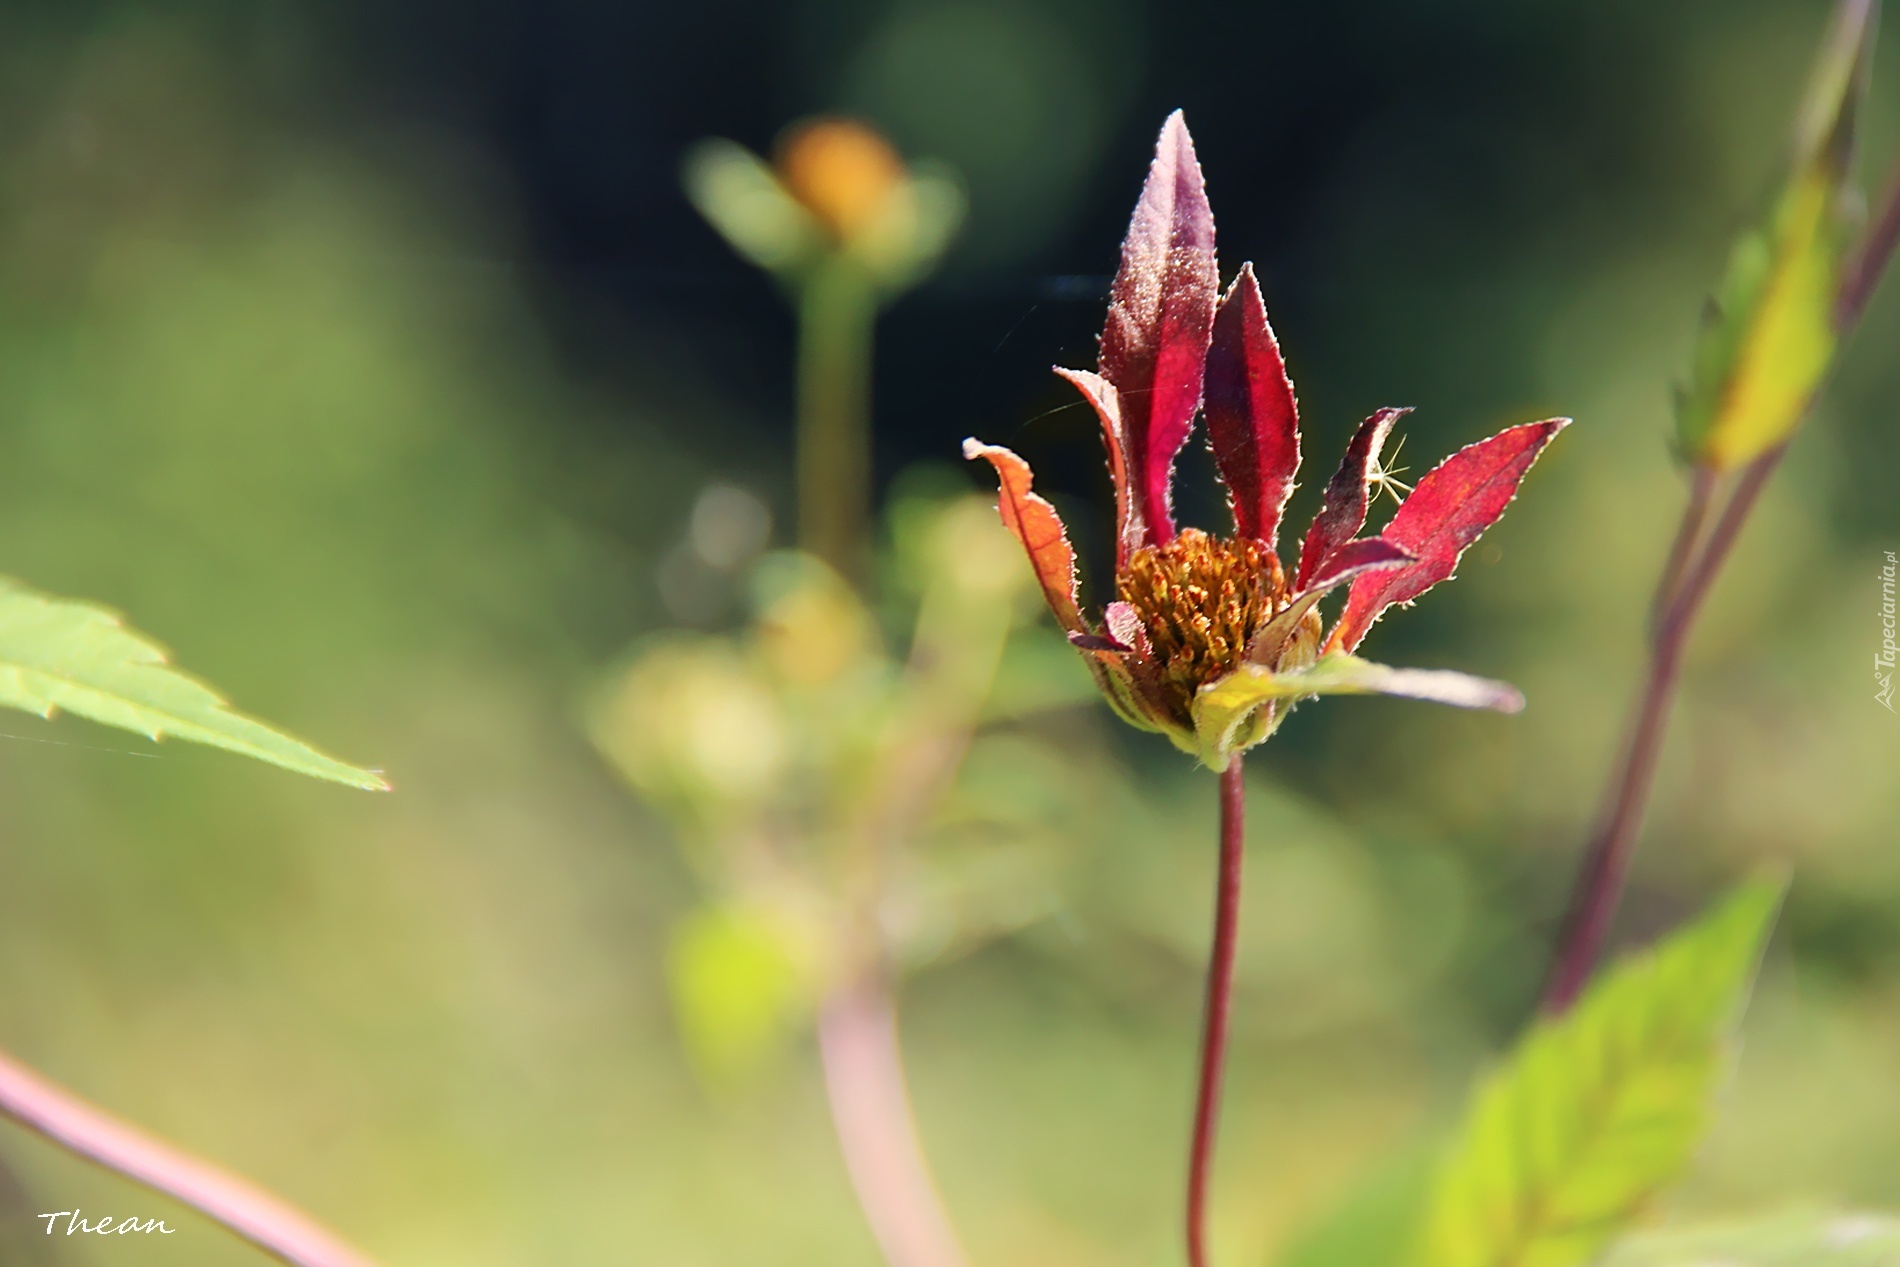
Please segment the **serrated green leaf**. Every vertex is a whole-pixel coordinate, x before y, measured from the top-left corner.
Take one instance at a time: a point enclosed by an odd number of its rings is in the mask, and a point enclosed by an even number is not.
[[[162,647],[124,626],[119,615],[101,607],[44,595],[0,577],[0,704],[50,717],[57,709],[156,738],[173,737],[222,748],[300,773],[369,790],[388,790],[379,774],[334,760],[300,741],[234,711],[208,686],[168,665]]]
[[[1730,1066],[1734,1031],[1784,886],[1779,881],[1750,881],[1698,922],[1604,976],[1567,1015],[1537,1022],[1502,1066],[1479,1086],[1459,1136],[1440,1166],[1413,1263],[1417,1267],[1567,1267],[1592,1261],[1650,1198],[1680,1173],[1707,1130],[1714,1097]]]
[[[1787,180],[1765,223],[1744,233],[1733,248],[1722,282],[1705,315],[1694,355],[1691,381],[1678,400],[1678,443],[1686,460],[1717,471],[1737,468],[1786,440],[1797,429],[1833,360],[1838,343],[1834,311],[1846,248],[1849,174],[1857,119],[1864,94],[1878,6],[1863,0],[1842,0],[1809,82]]]
[[[1627,1238],[1605,1260],[1604,1267],[1807,1267],[1900,1267],[1900,1219],[1890,1215],[1796,1212],[1683,1227],[1666,1227]]]

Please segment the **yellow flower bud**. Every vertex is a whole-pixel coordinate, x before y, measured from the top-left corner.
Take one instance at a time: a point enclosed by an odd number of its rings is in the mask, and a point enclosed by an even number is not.
[[[899,192],[907,187],[909,178],[901,158],[884,138],[860,122],[824,117],[797,126],[781,143],[777,167],[781,180],[794,197],[842,243],[849,242],[877,224]]]

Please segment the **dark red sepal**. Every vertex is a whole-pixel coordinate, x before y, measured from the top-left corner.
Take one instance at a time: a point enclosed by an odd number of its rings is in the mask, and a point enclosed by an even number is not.
[[[1255,538],[1271,548],[1300,463],[1297,402],[1250,263],[1244,265],[1216,310],[1206,369],[1203,406],[1211,445],[1220,476],[1228,490],[1237,535]]]

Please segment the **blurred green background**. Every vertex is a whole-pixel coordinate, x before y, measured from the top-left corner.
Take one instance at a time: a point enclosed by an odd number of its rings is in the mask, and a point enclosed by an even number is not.
[[[103,1104],[280,1189],[395,1266],[874,1263],[832,1140],[808,1043],[738,1092],[708,1093],[681,1055],[664,988],[664,933],[697,892],[664,827],[627,794],[584,738],[584,708],[629,644],[671,624],[723,629],[741,616],[735,582],[690,550],[694,500],[719,481],[751,489],[788,523],[790,318],[767,281],[731,255],[678,193],[679,154],[706,134],[767,148],[780,125],[815,110],[853,110],[965,175],[972,219],[943,272],[888,315],[878,358],[878,468],[887,480],[974,432],[1028,456],[1102,572],[1107,499],[1093,423],[1046,367],[1089,364],[1114,251],[1162,115],[1185,106],[1207,168],[1227,271],[1254,257],[1302,398],[1308,463],[1298,523],[1355,422],[1377,405],[1409,404],[1413,471],[1502,424],[1560,412],[1578,419],[1452,586],[1374,634],[1374,656],[1511,678],[1532,701],[1514,720],[1357,699],[1302,710],[1256,758],[1239,1028],[1215,1207],[1222,1261],[1264,1263],[1365,1178],[1423,1148],[1482,1063],[1525,1017],[1639,662],[1642,613],[1681,494],[1666,452],[1670,393],[1732,234],[1767,196],[1826,6],[1815,2],[1285,5],[1056,0],[735,0],[706,4],[19,3],[0,11],[0,572],[121,608],[244,706],[393,777],[394,796],[352,795],[207,751],[145,745],[82,723],[0,716],[0,1045]],[[1621,934],[1647,938],[1760,858],[1792,862],[1797,877],[1722,1126],[1672,1208],[1701,1213],[1792,1201],[1900,1206],[1900,723],[1871,699],[1879,579],[1900,471],[1900,296],[1888,287],[1748,534],[1701,631]],[[1092,703],[1005,728],[975,754],[973,794],[1033,799],[1045,857],[1018,931],[917,971],[904,990],[905,1035],[921,1126],[976,1262],[1004,1267],[1130,1267],[1173,1262],[1212,867],[1213,784],[1157,739],[1125,733]],[[200,1220],[2,1127],[0,1253],[23,1263],[240,1265],[258,1257]],[[100,1246],[34,1236],[36,1211],[166,1216],[179,1234]],[[1900,147],[1900,75],[1881,52],[1865,142],[1873,181]],[[1064,753],[1063,778],[1023,778],[1029,751]],[[1187,519],[1219,523],[1211,491],[1183,495]],[[1208,462],[1193,450],[1183,479],[1205,491]]]

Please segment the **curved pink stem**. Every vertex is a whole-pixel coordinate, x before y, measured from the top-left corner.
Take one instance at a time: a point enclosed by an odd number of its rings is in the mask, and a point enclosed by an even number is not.
[[[193,1157],[87,1103],[0,1052],[0,1113],[72,1152],[195,1209],[276,1258],[295,1267],[376,1267],[369,1259],[292,1206],[247,1181]]]
[[[841,990],[826,1002],[819,1019],[820,1048],[829,1101],[844,1158],[862,1209],[889,1267],[968,1267],[966,1258],[934,1183],[919,1140],[905,1082],[892,1003],[881,982],[865,981]]]

